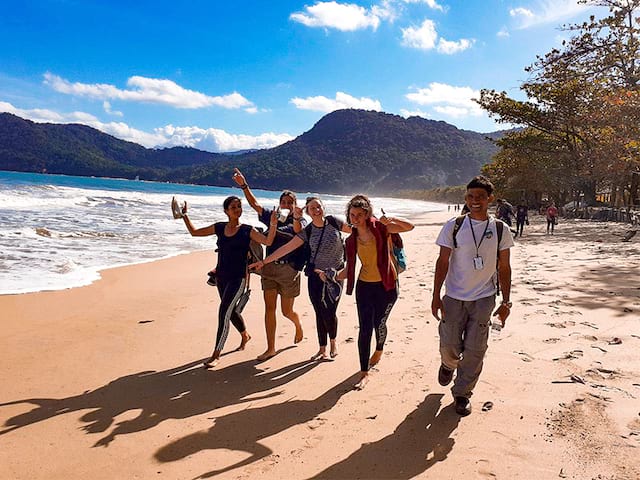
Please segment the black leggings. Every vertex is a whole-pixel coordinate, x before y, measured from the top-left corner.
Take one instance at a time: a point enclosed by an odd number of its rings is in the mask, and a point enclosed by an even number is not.
[[[217,351],[222,351],[228,335],[230,322],[241,334],[246,330],[245,323],[241,315],[235,311],[235,307],[239,298],[244,291],[246,282],[245,277],[228,279],[217,277],[217,287],[221,299],[218,316],[218,328],[215,349]]]
[[[550,230],[553,234],[554,230],[554,227],[556,223],[555,217],[551,219],[547,218],[547,234]]]
[[[330,339],[335,339],[337,335],[337,317],[336,313],[340,295],[333,302],[325,291],[324,300],[323,299],[324,282],[320,278],[317,273],[313,272],[308,278],[308,288],[309,296],[315,312],[318,339],[320,347],[326,347],[327,343],[327,337]]]
[[[387,334],[387,328],[386,323],[392,308],[396,301],[398,296],[398,286],[389,291],[385,290],[382,282],[365,282],[358,280],[356,284],[356,297],[359,325],[358,347],[361,371],[368,371],[371,346],[371,340],[374,329],[376,336],[376,350],[382,351],[383,349]]]
[[[525,223],[525,219],[523,217],[522,219],[518,218],[516,220],[516,236],[519,234],[521,237],[522,235]]]

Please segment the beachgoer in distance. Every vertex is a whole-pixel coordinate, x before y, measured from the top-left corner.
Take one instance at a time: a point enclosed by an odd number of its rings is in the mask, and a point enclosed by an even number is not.
[[[504,227],[499,245],[496,224],[497,220],[488,214],[488,207],[493,198],[493,185],[485,176],[477,176],[468,183],[465,199],[470,211],[457,232],[454,245],[453,234],[456,218],[449,220],[443,227],[436,241],[440,251],[436,264],[431,310],[433,315],[439,322],[441,364],[438,375],[438,382],[443,386],[448,385],[457,371],[454,384],[451,390],[455,400],[455,410],[461,417],[471,413],[470,397],[482,370],[485,353],[487,349],[491,314],[494,308],[498,281],[502,295],[502,301],[495,313],[504,325],[511,308],[510,296],[511,282],[510,249],[514,244],[510,229]],[[441,289],[444,283],[446,288],[445,296],[441,298]]]
[[[557,223],[558,211],[557,207],[556,207],[554,202],[552,201],[548,208],[546,210],[547,230],[547,234],[551,233],[553,236],[554,232],[554,228]]]
[[[342,282],[336,279],[337,272],[344,268],[344,246],[340,232],[351,233],[351,227],[338,218],[330,215],[325,216],[325,208],[323,202],[317,197],[307,197],[305,211],[312,221],[310,225],[299,232],[292,240],[269,255],[264,260],[248,266],[252,268],[262,269],[266,265],[277,260],[305,244],[309,245],[309,258],[304,272],[308,277],[308,293],[315,312],[317,331],[319,343],[319,351],[313,356],[311,360],[321,360],[326,358],[327,337],[330,343],[330,357],[335,358],[338,353],[336,342],[337,330],[337,308],[342,292]]]
[[[356,195],[347,203],[346,216],[353,230],[351,235],[346,240],[346,266],[338,275],[339,279],[347,279],[346,293],[351,296],[355,283],[359,327],[358,346],[360,365],[360,377],[354,388],[363,389],[369,380],[369,370],[379,362],[382,356],[387,333],[386,323],[392,308],[398,298],[398,275],[391,257],[389,234],[409,231],[414,228],[413,224],[401,218],[383,216],[378,220],[373,215],[373,207],[368,197],[364,195]],[[376,350],[370,358],[372,334],[375,330]],[[356,281],[356,256],[360,260],[361,268]]]
[[[205,236],[216,235],[218,251],[216,271],[216,284],[221,299],[218,315],[218,328],[215,345],[211,356],[203,365],[208,368],[215,366],[218,362],[228,335],[230,321],[240,333],[242,338],[241,343],[237,350],[243,350],[250,337],[241,314],[236,311],[236,305],[245,288],[248,274],[247,265],[250,239],[266,245],[271,245],[275,237],[275,232],[273,227],[267,236],[263,235],[250,225],[239,223],[242,212],[241,200],[235,196],[230,196],[223,201],[223,209],[228,218],[228,222],[220,222],[201,228],[195,228],[189,219],[186,201],[182,209],[182,217],[189,232],[192,236]],[[272,211],[270,223],[276,226],[277,219],[276,212]]]
[[[280,298],[282,314],[295,325],[294,343],[299,343],[303,338],[303,331],[298,314],[294,310],[294,300],[300,293],[300,272],[295,268],[298,252],[292,252],[262,270],[262,287],[265,306],[265,326],[267,342],[267,350],[256,358],[262,362],[276,355],[275,341],[276,333],[276,311],[278,295]],[[267,248],[267,255],[271,254],[290,240],[307,225],[301,209],[297,207],[297,199],[295,193],[285,189],[281,194],[278,207],[289,212],[284,221],[278,220],[276,236],[272,245]],[[259,221],[269,226],[272,210],[261,206],[253,194],[243,174],[236,167],[234,171],[233,180],[243,191],[245,197],[250,205],[258,214]]]
[[[528,207],[524,199],[516,206],[516,236],[522,237],[523,233],[524,225],[529,224],[528,215]]]
[[[503,221],[510,227],[512,226],[512,221],[513,209],[512,205],[507,202],[503,199],[497,199],[496,204],[497,202],[496,213],[496,218],[497,218]]]

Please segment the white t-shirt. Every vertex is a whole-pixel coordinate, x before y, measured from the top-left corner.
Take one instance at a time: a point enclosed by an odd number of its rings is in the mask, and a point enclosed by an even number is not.
[[[488,220],[480,221],[471,219],[467,216],[457,232],[456,239],[458,247],[454,249],[453,240],[453,233],[456,217],[449,220],[443,227],[436,241],[437,245],[447,247],[452,249],[449,263],[449,267],[445,281],[445,294],[452,298],[464,301],[473,301],[496,294],[497,281],[497,242],[496,221],[494,217],[490,215]],[[499,250],[509,249],[515,244],[509,227],[504,225]],[[474,258],[477,254],[482,257],[483,269],[474,269]],[[475,235],[475,243],[470,226],[470,220],[473,225],[473,231]],[[476,254],[476,242],[480,246]]]

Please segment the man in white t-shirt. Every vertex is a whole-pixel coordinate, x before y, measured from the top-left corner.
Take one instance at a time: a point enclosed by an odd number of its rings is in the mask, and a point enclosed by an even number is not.
[[[509,300],[511,283],[510,250],[514,243],[510,229],[503,224],[500,240],[498,233],[497,222],[501,222],[488,214],[488,206],[494,199],[493,193],[494,187],[485,176],[476,176],[467,186],[465,201],[469,211],[461,223],[453,218],[444,225],[436,241],[440,251],[436,264],[432,303],[431,307],[433,315],[439,322],[441,365],[438,376],[439,383],[444,386],[449,384],[456,372],[454,384],[451,390],[455,400],[455,408],[458,415],[465,416],[471,413],[470,397],[482,371],[483,361],[488,345],[488,337],[498,284],[502,294],[502,302],[494,314],[504,324],[510,312],[511,304]],[[441,290],[445,284],[445,296],[441,298]]]

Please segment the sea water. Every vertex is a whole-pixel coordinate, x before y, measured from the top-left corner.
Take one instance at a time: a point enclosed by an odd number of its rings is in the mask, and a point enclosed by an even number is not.
[[[156,260],[189,252],[215,248],[215,237],[190,237],[182,220],[173,220],[170,204],[173,196],[187,202],[191,220],[197,228],[227,219],[221,204],[228,195],[243,197],[241,189],[230,187],[215,187],[142,181],[0,171],[0,295],[62,289],[86,285],[100,278],[100,270],[113,267]],[[442,204],[402,199],[373,197],[375,208],[383,207],[388,216],[400,216],[410,219],[416,215],[431,211],[441,211],[446,207]],[[350,196],[322,194],[328,214],[344,216],[344,208]],[[280,192],[252,190],[263,207],[277,206]],[[259,225],[257,216],[244,199],[242,222]],[[303,203],[307,193],[298,193],[299,203]]]

